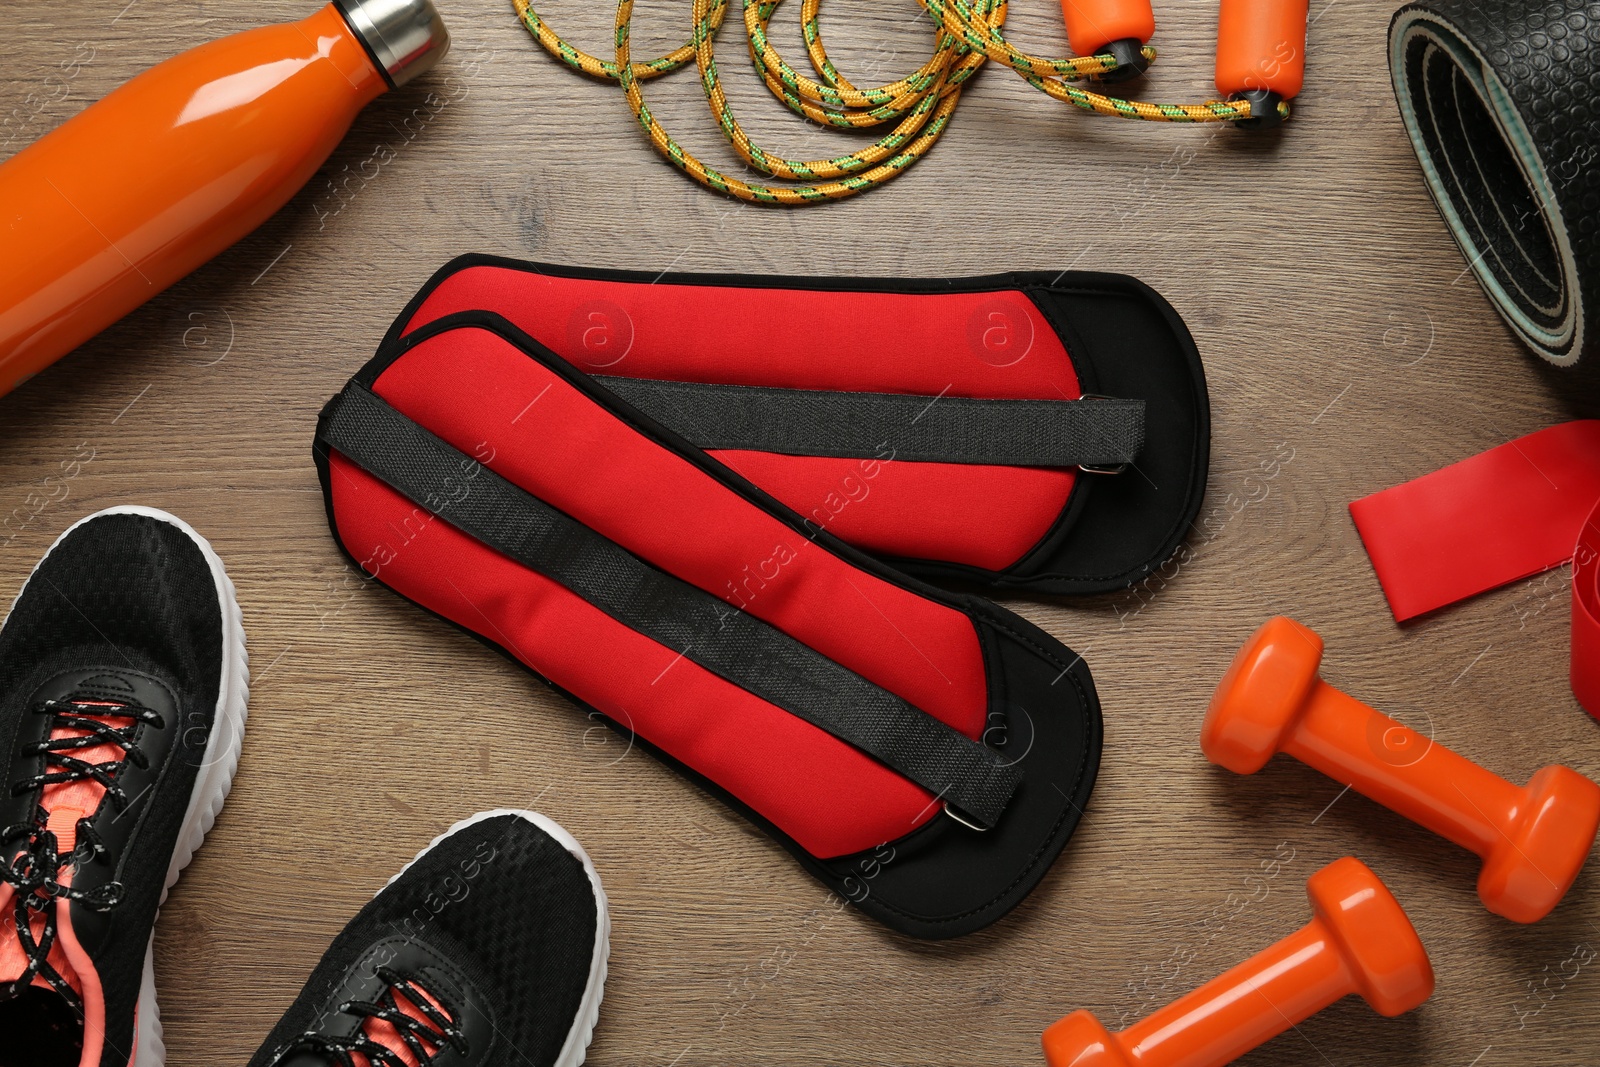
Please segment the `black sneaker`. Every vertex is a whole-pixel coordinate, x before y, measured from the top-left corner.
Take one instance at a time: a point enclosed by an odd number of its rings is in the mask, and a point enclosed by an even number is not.
[[[340,932],[302,990],[249,1067],[577,1067],[583,1061],[598,1017],[608,957],[610,924],[601,883],[583,848],[557,824],[534,812],[501,810],[480,814],[455,825],[403,870]]]
[[[150,952],[158,906],[212,825],[231,784],[244,728],[248,683],[243,631],[232,585],[207,542],[174,516],[147,508],[119,507],[90,516],[66,530],[36,567],[0,630],[0,960],[0,1067],[158,1067],[164,1060]]]

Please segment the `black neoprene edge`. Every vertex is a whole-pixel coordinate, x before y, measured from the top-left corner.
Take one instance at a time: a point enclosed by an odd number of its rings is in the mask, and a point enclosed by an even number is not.
[[[395,318],[380,344],[380,351],[400,338],[425,301],[451,276],[474,267],[496,267],[563,278],[641,284],[658,284],[726,288],[779,289],[814,291],[899,293],[916,295],[1052,288],[1091,290],[1098,287],[1115,288],[1125,282],[1154,295],[1149,287],[1128,275],[1085,271],[1016,271],[974,276],[906,278],[687,272],[656,272],[553,264],[480,253],[465,253],[454,258],[435,271]]]
[[[897,570],[826,532],[811,529],[800,515],[610,392],[504,318],[492,312],[470,311],[444,316],[382,346],[350,379],[371,388],[382,372],[417,345],[440,333],[464,327],[483,328],[507,340],[627,425],[687,461],[826,550],[875,577],[966,615],[973,625],[984,664],[989,716],[1005,716],[1002,672],[995,671],[998,639],[1007,638],[1062,672],[1057,677],[1069,679],[1077,699],[1062,714],[1075,716],[1085,750],[1064,810],[1050,834],[1028,858],[1006,891],[980,906],[952,916],[914,915],[870,895],[858,902],[851,897],[849,869],[856,859],[873,851],[825,860],[814,857],[783,831],[708,778],[667,755],[535,671],[504,646],[408,598],[378,577],[370,577],[409,603],[479,639],[588,712],[645,747],[765,830],[822,882],[892,929],[923,939],[953,938],[985,928],[1015,907],[1042,878],[1076,829],[1097,777],[1103,741],[1103,718],[1091,673],[1081,656],[1032,623],[979,597],[941,589]],[[325,426],[343,391],[320,410],[313,450],[330,532],[340,551],[360,574],[367,575],[341,538],[333,506]],[[955,826],[942,816],[887,844],[898,847]],[[1070,658],[1064,663],[1049,652],[1051,644],[1061,648]]]
[[[1131,298],[1149,308],[1166,328],[1185,359],[1198,404],[1196,445],[1189,473],[1185,505],[1153,554],[1112,575],[1079,576],[1069,573],[1057,556],[1091,495],[1096,475],[1079,475],[1053,524],[1037,542],[1003,570],[994,570],[961,563],[905,557],[889,557],[899,570],[938,580],[954,580],[999,590],[1029,591],[1065,595],[1087,595],[1125,589],[1157,569],[1177,550],[1202,505],[1209,464],[1210,411],[1203,365],[1191,333],[1171,304],[1150,286],[1126,274],[1082,271],[1019,271],[988,275],[944,278],[901,278],[651,272],[558,265],[470,252],[456,257],[434,272],[402,310],[387,330],[381,350],[427,327],[405,330],[429,297],[451,276],[474,267],[492,267],[557,277],[609,282],[809,291],[874,292],[915,295],[1015,291],[1029,299],[1062,340],[1082,392],[1094,392],[1094,364],[1089,347],[1060,310],[1046,302],[1051,294],[1112,295]]]

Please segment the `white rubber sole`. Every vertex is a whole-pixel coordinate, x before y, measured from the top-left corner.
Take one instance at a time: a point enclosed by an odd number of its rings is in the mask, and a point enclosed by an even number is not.
[[[572,1026],[553,1067],[578,1067],[584,1062],[598,1019],[608,964],[611,926],[605,893],[593,863],[579,842],[561,826],[542,814],[526,810],[497,809],[480,813],[458,822],[437,837],[384,885],[386,889],[432,849],[457,832],[488,819],[505,816],[522,818],[545,832],[580,861],[593,891],[596,908],[597,934],[585,990]]]
[[[129,505],[106,509],[73,523],[51,546],[51,551],[81,525],[105,515],[124,514],[141,515],[174,525],[197,545],[210,568],[221,607],[223,626],[222,664],[215,718],[161,894],[162,903],[213,825],[229,791],[237,767],[247,714],[248,666],[242,615],[231,580],[209,542],[181,519],[158,509]],[[154,981],[152,933],[145,957],[135,1020],[135,1046],[131,1067],[163,1067],[165,1055]],[[50,556],[48,550],[34,569]]]

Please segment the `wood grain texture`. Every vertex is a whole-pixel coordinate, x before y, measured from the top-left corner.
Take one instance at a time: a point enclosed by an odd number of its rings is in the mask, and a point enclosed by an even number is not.
[[[1392,622],[1344,507],[1348,501],[1553,422],[1597,411],[1592,384],[1539,367],[1502,326],[1435,215],[1394,108],[1383,53],[1392,0],[1316,0],[1306,90],[1290,126],[1275,134],[1125,123],[1076,113],[993,67],[977,79],[933,155],[887,188],[849,202],[793,212],[747,207],[702,192],[660,161],[642,139],[619,93],[562,69],[537,49],[502,0],[440,0],[456,49],[430,80],[374,102],[309,187],[258,232],[0,403],[0,594],[9,598],[55,535],[86,512],[131,501],[174,510],[212,539],[240,590],[255,676],[244,760],[226,811],[162,913],[155,958],[172,1065],[243,1063],[341,925],[413,853],[453,821],[484,808],[533,804],[568,827],[595,856],[615,912],[612,973],[590,1062],[603,1065],[1037,1064],[1040,1028],[1081,1006],[1116,1027],[1179,995],[1303,922],[1305,876],[1346,853],[1370,862],[1404,902],[1434,956],[1439,991],[1419,1012],[1391,1021],[1348,999],[1246,1058],[1250,1066],[1600,1064],[1600,964],[1573,969],[1600,941],[1600,876],[1589,870],[1554,916],[1530,928],[1498,920],[1475,899],[1476,860],[1287,759],[1243,780],[1206,765],[1195,741],[1203,705],[1236,646],[1270,613],[1290,613],[1326,635],[1328,677],[1518,782],[1549,761],[1600,777],[1600,733],[1567,691],[1568,589],[1560,572],[1493,593],[1400,630]],[[1208,367],[1216,422],[1211,489],[1189,561],[1133,592],[1083,601],[1008,602],[1090,660],[1105,704],[1107,735],[1101,782],[1079,835],[1030,899],[998,926],[954,944],[915,943],[841,909],[775,845],[696,789],[599,728],[497,655],[350,572],[329,538],[309,452],[315,412],[366,357],[406,298],[447,258],[468,251],[642,270],[945,275],[1073,267],[1131,272],[1162,291],[1190,323]],[[1,157],[155,61],[222,34],[307,12],[306,2],[215,0],[78,6],[11,0],[0,50]],[[931,38],[912,2],[824,6],[824,34],[843,71],[862,83],[913,70]],[[1209,94],[1215,3],[1167,4],[1146,99],[1202,99]],[[725,35],[723,72],[735,109],[759,141],[790,155],[834,154],[851,139],[788,117],[755,81],[736,32]],[[709,160],[732,166],[690,73],[646,88],[666,126]],[[647,0],[639,4],[634,54],[654,54],[688,35],[687,3]],[[1013,38],[1043,53],[1065,50],[1055,0],[1014,0]],[[577,41],[601,49],[610,35],[610,5],[557,0],[540,9]],[[38,509],[42,479],[92,451],[65,499]],[[774,39],[798,63],[797,12],[786,12]]]

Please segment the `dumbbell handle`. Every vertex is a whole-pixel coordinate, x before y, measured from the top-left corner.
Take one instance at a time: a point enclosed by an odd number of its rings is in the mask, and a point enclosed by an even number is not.
[[[1281,745],[1283,751],[1381,804],[1404,814],[1428,829],[1487,858],[1522,801],[1522,789],[1319,679],[1314,683],[1301,715]]]
[[[1128,1059],[1146,1067],[1222,1067],[1357,989],[1338,949],[1321,920],[1314,918],[1304,927],[1190,993],[1115,1035]]]

